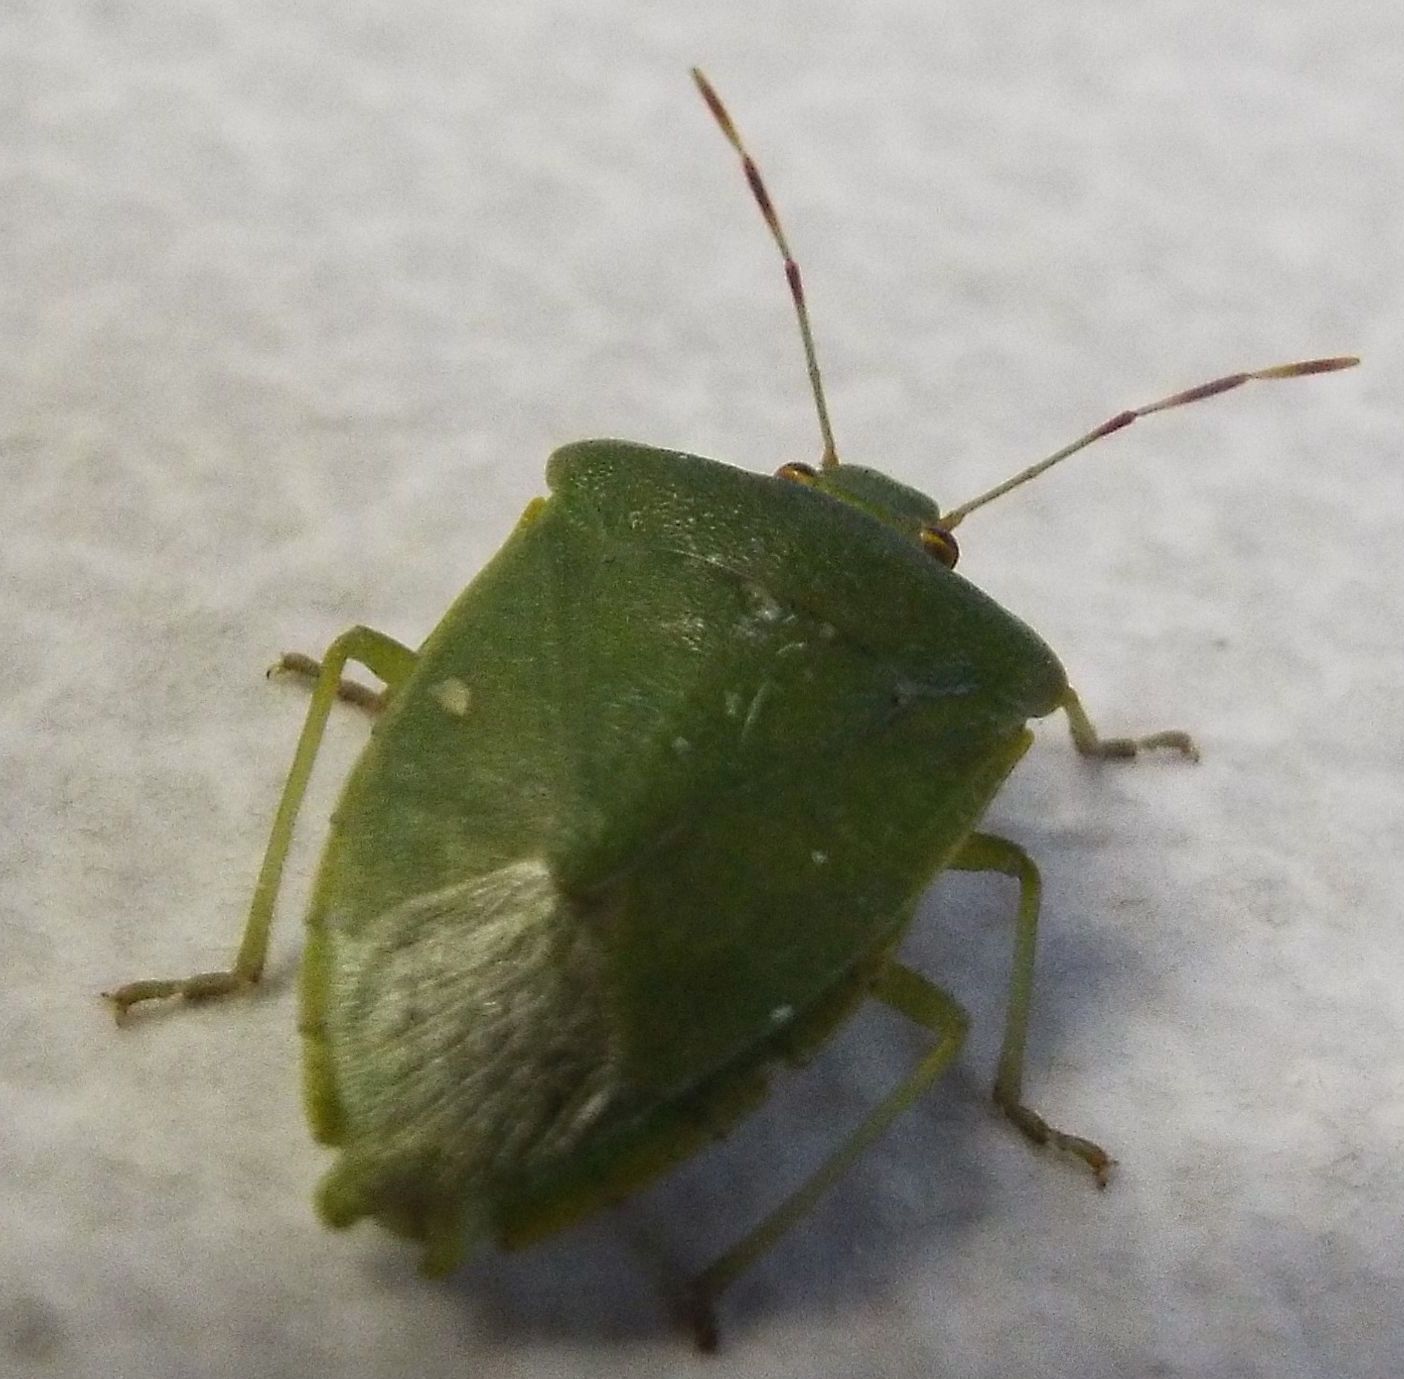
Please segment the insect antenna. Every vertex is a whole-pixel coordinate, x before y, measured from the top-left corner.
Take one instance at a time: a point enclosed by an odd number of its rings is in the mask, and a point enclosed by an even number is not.
[[[839,462],[821,380],[816,351],[799,267],[791,252],[774,206],[755,161],[746,148],[728,112],[713,87],[699,68],[692,67],[691,74],[707,106],[727,139],[740,157],[748,184],[783,258],[786,277],[798,318],[810,384],[817,411],[823,443],[822,468],[835,468]]]
[[[1128,426],[1141,417],[1198,402],[1236,388],[1250,381],[1293,378],[1345,369],[1356,365],[1361,361],[1353,355],[1293,362],[1258,370],[1235,373],[1204,383],[1145,405],[1120,412],[1075,441],[982,494],[944,514],[941,520],[942,528],[948,530],[959,524],[969,513],[1037,477],[1055,465],[1100,439]]]

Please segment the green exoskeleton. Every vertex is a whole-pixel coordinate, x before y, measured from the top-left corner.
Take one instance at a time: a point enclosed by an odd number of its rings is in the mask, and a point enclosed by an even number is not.
[[[804,1184],[693,1280],[689,1310],[700,1345],[715,1344],[713,1301],[948,1067],[962,1045],[968,1019],[949,993],[892,957],[924,889],[942,869],[997,872],[1016,881],[1019,895],[1007,1018],[993,1098],[1025,1136],[1077,1156],[1104,1183],[1111,1159],[1091,1140],[1054,1129],[1024,1101],[1023,1077],[1041,883],[1033,862],[1017,844],[978,830],[982,813],[1031,742],[1028,721],[1063,710],[1079,753],[1129,758],[1145,747],[1195,755],[1184,732],[1100,738],[1052,651],[1025,625],[957,574],[954,529],[972,510],[1134,419],[1260,380],[1347,368],[1352,358],[1321,359],[1232,375],[1119,415],[992,491],[951,511],[875,470],[838,462],[799,273],[760,175],[714,90],[694,72],[706,104],[735,149],[786,266],[822,434],[821,463],[761,476],[691,455],[608,439],[569,444],[550,457],[547,498],[531,502],[507,542],[416,651],[364,626],[339,635],[319,661],[288,655],[281,666],[314,680],[310,708],[283,793],[240,948],[230,971],[128,984],[110,994],[119,1013],[154,997],[204,998],[246,990],[259,980],[287,848],[328,715],[338,696],[375,710],[379,720],[336,809],[310,906],[299,1019],[312,1131],[338,1154],[316,1194],[319,1214],[337,1227],[367,1216],[422,1245],[426,1270],[449,1270],[475,1240],[522,1245],[638,1187],[707,1142],[760,1100],[772,1065],[808,1055],[866,998],[886,1003],[930,1032],[930,1050]],[[384,682],[378,694],[341,678],[352,661]]]

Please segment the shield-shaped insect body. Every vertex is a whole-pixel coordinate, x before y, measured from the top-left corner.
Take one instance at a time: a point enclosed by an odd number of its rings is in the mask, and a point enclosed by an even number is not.
[[[1038,871],[1017,845],[976,830],[987,805],[1032,739],[1027,723],[1062,708],[1081,753],[1125,758],[1148,746],[1194,754],[1183,732],[1100,739],[1048,646],[957,572],[954,527],[976,507],[1134,419],[1258,380],[1327,371],[1355,361],[1328,358],[1228,376],[1116,416],[1029,470],[952,512],[875,470],[838,463],[798,271],[759,173],[713,90],[696,74],[703,97],[737,152],[787,268],[823,437],[822,463],[759,476],[696,456],[606,439],[564,446],[548,464],[549,497],[532,502],[507,542],[416,651],[365,627],[341,635],[319,661],[290,654],[281,667],[313,680],[312,699],[233,968],[183,979],[132,982],[111,994],[119,1012],[151,997],[217,997],[258,980],[289,839],[329,712],[339,697],[375,711],[376,728],[339,801],[312,899],[300,990],[307,1098],[315,1135],[338,1153],[317,1194],[320,1214],[335,1226],[368,1217],[421,1244],[427,1269],[449,1269],[476,1238],[521,1245],[646,1182],[730,1125],[760,1098],[771,1065],[815,1050],[862,998],[880,999],[930,1031],[931,1049],[803,1185],[694,1279],[689,1308],[701,1344],[715,1340],[710,1299],[781,1235],[958,1053],[967,1022],[954,998],[892,957],[923,888],[943,868],[1003,872],[1020,886],[1015,951],[995,1100],[1025,1135],[1080,1157],[1103,1182],[1111,1160],[1093,1141],[1052,1129],[1021,1097],[1039,898]],[[365,665],[386,684],[377,695],[341,677],[349,660]]]
[[[747,473],[689,456],[604,440],[566,447],[551,459],[551,498],[533,512],[440,624],[391,700],[340,804],[311,910],[303,1010],[319,1133],[344,1148],[322,1202],[339,1219],[369,1212],[428,1235],[468,1197],[510,1236],[590,1185],[581,1164],[664,1155],[680,1108],[704,1124],[762,1059],[802,1038],[811,1012],[891,947],[928,878],[950,860],[1028,741],[1025,720],[1055,709],[1067,687],[1057,660],[1032,632],[898,531],[808,484]]]

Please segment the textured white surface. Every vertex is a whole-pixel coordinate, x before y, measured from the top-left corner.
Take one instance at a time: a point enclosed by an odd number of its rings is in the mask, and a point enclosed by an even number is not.
[[[0,1373],[20,1375],[569,1375],[1362,1376],[1396,1372],[1404,1344],[1402,796],[1404,323],[1404,18],[1394,0],[1272,4],[748,3],[440,3],[9,0],[0,19],[0,472],[3,476],[0,870]],[[560,441],[616,433],[764,467],[814,454],[813,427],[778,269],[734,166],[685,79],[690,61],[707,65],[762,157],[807,269],[841,447],[953,503],[1124,406],[1228,368],[1353,349],[1368,357],[1356,374],[1258,389],[1140,426],[966,526],[964,571],[1045,633],[1106,729],[1182,724],[1200,734],[1205,762],[1088,770],[1051,724],[991,816],[1042,863],[1048,889],[1029,1093],[1059,1121],[1105,1140],[1124,1165],[1106,1194],[1030,1152],[986,1109],[1013,897],[995,881],[951,878],[936,886],[908,952],[971,1004],[978,1027],[957,1071],[726,1302],[723,1355],[705,1365],[661,1325],[636,1233],[696,1262],[780,1195],[913,1055],[908,1032],[867,1016],[731,1141],[637,1204],[520,1258],[482,1258],[447,1283],[422,1282],[401,1246],[370,1229],[331,1236],[313,1221],[308,1192],[326,1160],[301,1124],[292,1015],[298,908],[336,783],[365,731],[353,713],[338,722],[304,820],[267,987],[256,1000],[113,1027],[95,992],[114,981],[227,960],[304,703],[296,687],[267,685],[260,671],[283,648],[315,650],[356,620],[415,642],[502,538]]]

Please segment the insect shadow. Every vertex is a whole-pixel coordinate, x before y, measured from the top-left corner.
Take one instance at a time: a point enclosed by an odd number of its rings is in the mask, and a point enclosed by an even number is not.
[[[481,1255],[441,1285],[460,1297],[474,1327],[505,1347],[533,1337],[604,1347],[658,1337],[658,1303],[677,1311],[678,1291],[694,1267],[805,1176],[871,1103],[873,1086],[890,1085],[909,1064],[917,1041],[902,1021],[872,1004],[807,1068],[777,1071],[765,1106],[715,1146],[635,1198],[523,1253]],[[847,1175],[815,1209],[813,1230],[790,1237],[736,1286],[730,1302],[734,1337],[764,1329],[765,1319],[782,1313],[832,1316],[883,1296],[924,1260],[953,1257],[1001,1200],[988,1159],[1029,1154],[990,1101],[1013,938],[1010,889],[979,877],[948,875],[925,896],[903,955],[916,967],[934,971],[973,1011],[971,1040],[956,1065],[861,1171]],[[1046,977],[1036,1018],[1041,1062],[1090,1043],[1101,1010],[1113,1008],[1142,972],[1133,928],[1061,913],[1053,903],[1040,965]],[[1047,860],[1097,845],[1088,830],[1034,827],[1011,824]],[[1082,1173],[1039,1175],[1049,1193],[1087,1194]],[[402,1260],[387,1250],[383,1268],[400,1276]],[[1055,887],[1061,868],[1054,861],[1049,876]]]

